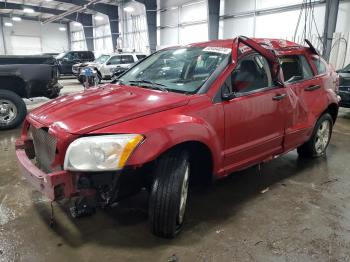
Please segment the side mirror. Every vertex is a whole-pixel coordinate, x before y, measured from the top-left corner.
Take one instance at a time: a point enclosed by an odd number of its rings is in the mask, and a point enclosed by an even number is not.
[[[68,61],[68,59],[69,58],[65,57],[61,60],[66,61]]]
[[[222,94],[222,98],[224,101],[228,101],[231,100],[236,97],[236,93],[232,92],[228,93],[226,93]]]
[[[107,62],[106,65],[111,65],[111,62]]]

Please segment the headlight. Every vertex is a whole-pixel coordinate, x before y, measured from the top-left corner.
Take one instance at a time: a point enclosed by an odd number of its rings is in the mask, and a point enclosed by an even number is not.
[[[92,136],[79,138],[72,142],[69,146],[66,153],[64,163],[64,169],[74,171],[110,171],[122,169],[133,151],[140,143],[143,139],[143,135],[133,134],[121,134],[119,135],[114,135]]]

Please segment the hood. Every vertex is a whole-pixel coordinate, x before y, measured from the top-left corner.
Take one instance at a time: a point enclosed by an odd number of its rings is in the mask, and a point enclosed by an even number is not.
[[[56,127],[62,129],[71,134],[84,134],[111,125],[147,115],[185,105],[189,100],[188,96],[181,94],[166,92],[131,86],[123,86],[110,84],[98,88],[63,96],[45,104],[31,112],[28,117],[29,121],[32,119],[44,126],[49,127]]]

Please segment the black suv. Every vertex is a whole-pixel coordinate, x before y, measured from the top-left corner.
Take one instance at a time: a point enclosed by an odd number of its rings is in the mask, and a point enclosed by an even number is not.
[[[58,63],[59,69],[59,73],[62,74],[69,74],[69,75],[73,74],[72,70],[72,66],[75,64],[79,63],[84,62],[94,61],[95,59],[94,53],[91,51],[70,51],[63,53],[59,54],[56,58]]]
[[[339,84],[339,94],[341,98],[340,105],[340,106],[350,108],[350,64],[349,64],[344,68],[342,69],[337,71],[339,74],[340,83]]]

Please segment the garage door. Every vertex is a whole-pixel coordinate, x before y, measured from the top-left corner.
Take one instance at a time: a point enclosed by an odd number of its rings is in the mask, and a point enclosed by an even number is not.
[[[38,54],[42,53],[42,51],[40,37],[22,36],[11,36],[12,54],[17,55],[23,55]]]

